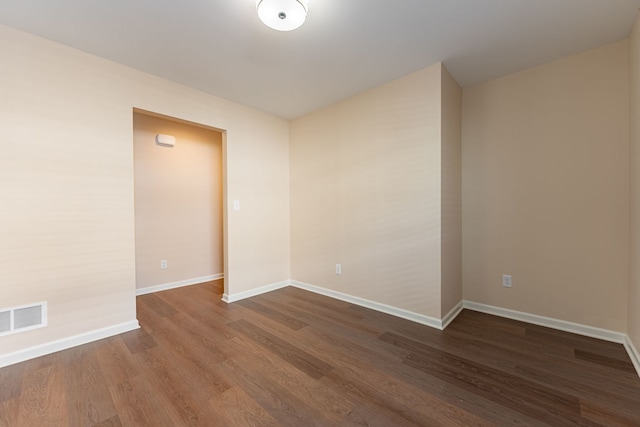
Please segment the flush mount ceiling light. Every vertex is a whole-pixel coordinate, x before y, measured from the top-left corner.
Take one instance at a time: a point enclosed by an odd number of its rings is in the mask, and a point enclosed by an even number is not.
[[[306,18],[308,0],[256,0],[257,13],[264,24],[273,29],[280,31],[291,31],[301,26],[304,22]]]

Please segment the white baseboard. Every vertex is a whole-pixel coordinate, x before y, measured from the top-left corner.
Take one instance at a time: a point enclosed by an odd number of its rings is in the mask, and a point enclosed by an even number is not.
[[[224,274],[221,273],[212,275],[201,277],[174,282],[152,286],[141,288],[136,289],[136,296],[167,290],[191,285],[198,284],[210,281],[224,278]]]
[[[428,326],[442,330],[444,322],[439,319],[380,303],[320,287],[297,281],[292,280],[291,285],[295,287],[326,296],[347,302],[367,308],[388,314]]]
[[[223,302],[230,303],[262,294],[286,287],[292,283],[288,280],[284,281],[260,287],[246,291],[233,294],[224,293],[222,297]]]
[[[609,330],[542,316],[512,310],[468,301],[463,301],[463,308],[512,319],[550,328],[555,329],[612,342],[623,344],[633,364],[638,375],[640,376],[640,354],[628,335],[624,333]]]
[[[133,330],[138,329],[139,325],[137,320],[131,321],[96,330],[42,344],[8,354],[0,355],[0,368],[32,359],[81,345]]]
[[[464,300],[463,307],[471,310],[485,313],[542,326],[604,340],[624,344],[626,339],[626,334],[619,332],[604,329],[557,319],[532,314],[473,302]]]
[[[627,335],[625,340],[624,345],[635,368],[638,375],[640,376],[640,353],[633,343],[628,335]]]
[[[461,301],[445,315],[442,320],[442,329],[444,330],[458,315],[462,311],[464,307],[463,305],[463,301]]]

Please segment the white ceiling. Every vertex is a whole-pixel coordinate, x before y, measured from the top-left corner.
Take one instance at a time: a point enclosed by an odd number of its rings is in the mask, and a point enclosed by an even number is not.
[[[260,22],[255,11],[255,0],[1,0],[0,5],[0,23],[14,27],[197,89],[286,118],[294,118],[357,93],[441,61],[463,87],[468,86],[628,37],[640,4],[640,0],[310,0],[307,22],[300,29],[284,33],[271,30]]]

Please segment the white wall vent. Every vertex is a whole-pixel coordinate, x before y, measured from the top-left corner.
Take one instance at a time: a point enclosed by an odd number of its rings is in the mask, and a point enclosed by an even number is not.
[[[0,309],[0,336],[31,330],[47,326],[47,301],[32,304],[4,309]]]

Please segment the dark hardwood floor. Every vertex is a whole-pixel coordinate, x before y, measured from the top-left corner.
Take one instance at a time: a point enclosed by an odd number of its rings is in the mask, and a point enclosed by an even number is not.
[[[623,346],[465,310],[444,332],[298,289],[288,288],[228,305],[220,300],[222,280],[138,297],[137,304],[141,329],[1,369],[0,374],[0,426],[288,426],[502,426],[521,425],[640,426],[640,381]]]

